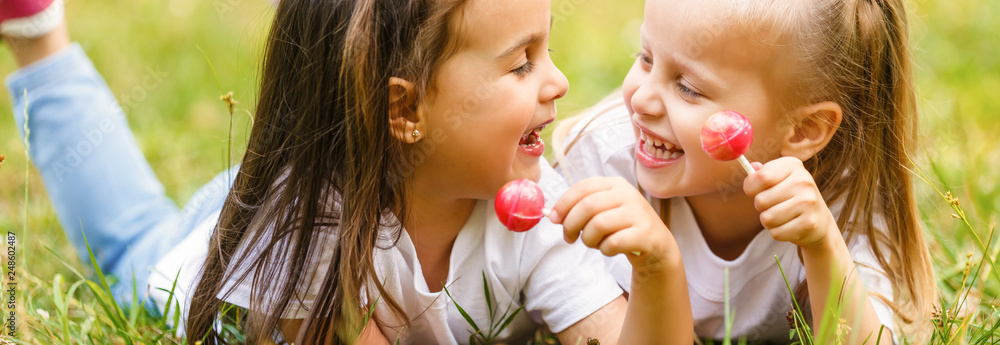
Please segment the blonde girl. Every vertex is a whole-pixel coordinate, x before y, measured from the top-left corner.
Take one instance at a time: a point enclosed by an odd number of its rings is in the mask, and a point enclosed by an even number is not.
[[[925,319],[936,297],[931,263],[915,206],[908,154],[913,152],[917,121],[906,15],[903,0],[709,1],[647,0],[641,33],[641,50],[623,85],[620,101],[607,101],[556,130],[568,134],[560,171],[576,183],[556,205],[552,221],[564,224],[567,238],[600,245],[593,234],[624,226],[621,204],[636,205],[634,198],[648,198],[646,215],[665,225],[663,230],[675,243],[669,256],[684,263],[666,268],[686,272],[696,333],[700,338],[720,339],[726,335],[725,302],[732,302],[732,336],[775,342],[789,342],[788,313],[794,302],[774,259],[776,255],[815,330],[831,325],[848,344],[889,342],[908,324]],[[745,114],[754,126],[754,142],[747,154],[757,171],[747,174],[736,163],[715,161],[700,148],[700,131],[708,116],[727,108]],[[639,276],[623,255],[608,260],[613,273],[627,291]],[[631,191],[633,184],[644,192],[640,195]],[[832,343],[834,339],[817,339],[818,343]]]

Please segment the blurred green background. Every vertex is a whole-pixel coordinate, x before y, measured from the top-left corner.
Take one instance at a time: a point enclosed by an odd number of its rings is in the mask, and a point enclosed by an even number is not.
[[[219,97],[220,91],[205,56],[214,64],[223,92],[233,91],[239,102],[232,145],[240,152],[248,132],[249,116],[254,103],[263,39],[274,10],[268,0],[69,1],[67,6],[71,36],[85,49],[128,113],[129,122],[141,147],[171,197],[181,206],[201,185],[227,166],[226,157],[229,115]],[[909,2],[921,111],[921,150],[915,157],[919,168],[929,174],[936,185],[957,193],[981,235],[993,227],[1000,203],[1000,149],[1000,122],[995,114],[1000,108],[1000,24],[1000,0],[922,1]],[[556,63],[570,79],[570,94],[559,103],[563,119],[596,102],[619,86],[638,48],[638,28],[642,20],[642,0],[553,0],[554,27],[551,46]],[[21,252],[28,262],[22,268],[43,280],[69,271],[56,261],[47,258],[43,246],[52,247],[79,268],[87,266],[77,261],[61,230],[39,178],[32,167],[28,211],[29,233]],[[0,153],[8,156],[0,171],[0,230],[20,229],[24,221],[23,193],[25,185],[24,150],[13,121],[9,96],[0,96]],[[948,277],[965,265],[965,254],[975,249],[947,206],[925,182],[918,182],[919,198],[940,275]],[[6,48],[0,49],[0,73],[8,74],[17,68]],[[141,84],[151,69],[165,71],[169,76],[151,88]]]

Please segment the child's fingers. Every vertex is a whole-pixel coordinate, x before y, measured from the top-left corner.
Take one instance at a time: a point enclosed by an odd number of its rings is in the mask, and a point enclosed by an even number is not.
[[[787,223],[800,216],[803,212],[795,200],[789,199],[778,204],[768,208],[760,213],[760,221],[763,226],[768,229],[775,229]]]
[[[793,198],[796,196],[796,190],[793,188],[786,188],[784,182],[779,182],[779,183],[769,188],[759,192],[754,197],[754,206],[759,212],[763,212],[777,205]]]
[[[599,191],[610,190],[614,185],[609,183],[605,177],[591,177],[583,180],[571,186],[556,203],[553,207],[550,216],[550,221],[557,224],[563,223],[570,209],[584,198],[589,195]]]
[[[586,246],[593,248],[597,248],[604,239],[606,237],[616,232],[629,227],[635,223],[635,219],[630,219],[624,214],[622,206],[617,208],[608,210],[600,213],[592,217],[588,223],[584,227],[581,233],[581,239]]]
[[[807,227],[808,221],[803,217],[797,216],[792,219],[776,227],[769,229],[769,232],[773,239],[777,241],[794,243],[799,246],[803,236],[803,235],[807,233],[802,230]]]
[[[789,163],[784,160],[789,157],[783,157],[765,164],[759,169],[747,177],[744,181],[744,192],[749,196],[755,196],[761,192],[776,185],[785,179],[794,171],[789,167]],[[797,159],[793,158],[792,159],[797,161]]]
[[[599,249],[604,255],[609,257],[624,253],[637,256],[643,253],[649,253],[650,249],[646,247],[649,241],[644,238],[640,231],[631,231],[637,229],[629,227],[606,235],[595,248]]]
[[[619,207],[622,203],[620,198],[616,198],[611,190],[600,190],[596,192],[588,195],[574,205],[569,209],[562,222],[564,230],[564,236],[570,244],[575,241],[579,236],[581,231],[591,222],[593,217],[606,211]]]

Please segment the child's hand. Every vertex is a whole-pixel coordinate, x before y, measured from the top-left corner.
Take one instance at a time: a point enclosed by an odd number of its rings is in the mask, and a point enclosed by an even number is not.
[[[631,184],[619,177],[592,177],[575,184],[558,200],[549,217],[552,222],[564,225],[564,239],[571,244],[579,238],[589,247],[599,249],[604,255],[611,256],[626,253],[634,268],[650,263],[659,262],[671,255],[679,255],[672,235],[648,202]]]
[[[762,165],[756,162],[752,164],[756,171],[748,176],[744,183],[744,191],[749,196],[754,197],[756,209],[760,212],[760,222],[767,229],[775,240],[789,242],[804,248],[814,247],[823,243],[835,235],[839,237],[836,222],[812,176],[805,168],[799,159],[792,157],[783,157]]]

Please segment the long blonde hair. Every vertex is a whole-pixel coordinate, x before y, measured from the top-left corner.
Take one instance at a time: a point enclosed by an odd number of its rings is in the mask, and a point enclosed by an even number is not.
[[[752,30],[765,33],[796,59],[793,84],[794,98],[804,102],[834,101],[843,108],[843,120],[829,144],[805,164],[829,202],[842,201],[844,206],[837,218],[839,227],[850,236],[866,235],[873,253],[896,288],[894,303],[888,303],[905,324],[926,319],[936,300],[935,284],[932,265],[916,207],[909,155],[914,152],[917,130],[916,98],[912,72],[907,18],[903,0],[792,0],[786,1],[733,1],[739,5],[730,7],[737,22]]]

